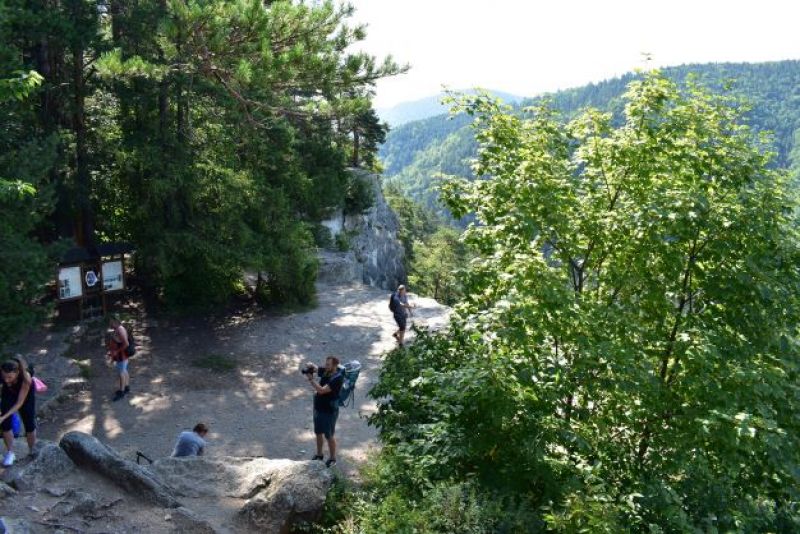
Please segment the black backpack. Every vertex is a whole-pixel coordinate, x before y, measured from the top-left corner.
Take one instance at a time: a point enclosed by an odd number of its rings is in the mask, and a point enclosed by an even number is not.
[[[398,302],[397,301],[394,297],[395,297],[395,292],[390,295],[389,307],[390,311],[394,312],[393,313],[397,311],[398,306]]]
[[[128,331],[127,334],[128,341],[128,345],[126,349],[126,356],[130,357],[134,356],[136,352],[136,345],[134,337],[131,331]]]

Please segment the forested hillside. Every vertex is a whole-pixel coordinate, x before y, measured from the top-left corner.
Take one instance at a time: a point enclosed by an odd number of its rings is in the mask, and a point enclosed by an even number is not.
[[[346,24],[353,9],[333,2],[156,0],[104,3],[70,0],[53,5],[33,2],[4,2],[0,19],[0,78],[5,78],[0,106],[0,164],[4,170],[0,220],[0,342],[7,339],[31,318],[22,312],[46,309],[39,303],[61,249],[79,244],[90,252],[103,241],[128,241],[136,247],[136,272],[143,285],[169,305],[192,306],[223,302],[236,291],[244,269],[261,272],[259,296],[267,303],[308,302],[313,296],[316,265],[311,228],[333,208],[347,205],[346,196],[360,189],[350,184],[346,166],[370,159],[366,152],[384,137],[370,102],[375,80],[402,71],[389,57],[382,63],[366,53],[349,51],[352,44],[365,38],[364,29]],[[42,84],[25,88],[21,74],[34,70]]]
[[[733,94],[741,96],[752,105],[752,110],[746,113],[743,119],[757,131],[769,131],[774,133],[774,146],[777,152],[776,165],[785,167],[789,165],[796,130],[800,127],[800,61],[783,61],[757,64],[719,64],[687,65],[663,69],[665,76],[681,84],[694,75],[697,82],[715,91],[730,90]],[[462,115],[452,120],[446,114],[420,121],[406,124],[390,131],[385,142],[380,149],[380,156],[384,162],[386,181],[425,205],[437,206],[437,195],[434,189],[435,175],[439,173],[471,177],[469,160],[475,157],[477,145],[468,126],[470,118]],[[555,109],[569,118],[586,106],[615,111],[619,121],[622,103],[621,97],[627,85],[640,75],[632,73],[619,78],[526,100],[520,106],[525,106],[548,100]]]
[[[401,103],[389,108],[378,108],[377,112],[381,120],[386,122],[392,127],[398,126],[413,121],[421,120],[447,112],[447,106],[442,103],[442,99],[446,93],[440,93],[440,94],[413,101]],[[523,98],[506,92],[490,90],[491,94],[509,103],[521,101]],[[467,90],[466,93],[474,93],[474,90]]]

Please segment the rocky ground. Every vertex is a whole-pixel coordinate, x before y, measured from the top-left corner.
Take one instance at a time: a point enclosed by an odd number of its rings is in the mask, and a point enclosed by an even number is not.
[[[149,316],[142,308],[131,308],[129,317],[139,348],[131,363],[131,393],[118,403],[110,400],[116,387],[113,369],[106,362],[102,335],[98,332],[83,336],[68,355],[83,367],[84,385],[47,409],[40,423],[40,437],[55,441],[71,429],[89,433],[115,448],[123,457],[135,461],[137,450],[154,459],[170,455],[177,434],[202,420],[211,426],[209,457],[222,456],[308,459],[314,452],[311,424],[311,389],[297,369],[302,361],[322,362],[327,355],[335,355],[344,361],[358,359],[364,366],[356,389],[355,408],[342,408],[337,429],[340,450],[338,467],[345,476],[356,477],[358,465],[376,444],[374,431],[364,418],[375,410],[375,403],[364,395],[375,382],[383,354],[396,345],[391,335],[395,325],[388,309],[388,292],[364,286],[320,286],[318,290],[318,306],[311,310],[279,316],[261,313],[249,307],[214,318],[175,319]],[[79,475],[85,479],[67,489],[57,488],[56,493],[89,485],[108,497],[108,521],[94,522],[87,532],[158,531],[164,527],[164,513],[147,510],[135,515],[130,499],[87,474]],[[9,517],[12,506],[24,511],[44,533],[59,529],[50,511],[65,494],[56,497],[40,491],[31,497],[0,500],[0,514]],[[418,307],[413,320],[419,326],[439,327],[446,321],[447,309],[432,300],[411,297]],[[54,384],[60,377],[49,376],[45,367],[37,374]],[[49,352],[44,345],[34,350],[45,363]]]

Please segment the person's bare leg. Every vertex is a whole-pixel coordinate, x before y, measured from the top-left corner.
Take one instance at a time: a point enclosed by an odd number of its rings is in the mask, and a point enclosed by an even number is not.
[[[3,439],[6,449],[6,451],[11,452],[13,448],[14,439],[13,432],[9,430],[10,431],[3,432]]]
[[[328,442],[329,454],[329,460],[336,460],[336,450],[337,446],[335,437],[331,436],[327,441]]]
[[[317,456],[322,456],[323,454],[323,441],[324,435],[322,434],[316,434],[316,452]]]
[[[36,443],[37,438],[36,434],[36,430],[31,431],[33,432],[26,432],[26,438],[28,446],[29,454],[33,454],[33,450]]]
[[[398,341],[398,343],[402,346],[404,342],[404,338],[405,332],[404,330],[400,330],[397,337]]]
[[[120,378],[122,386],[121,389],[124,391],[129,385],[130,380],[128,371],[127,370],[122,373],[121,374]]]

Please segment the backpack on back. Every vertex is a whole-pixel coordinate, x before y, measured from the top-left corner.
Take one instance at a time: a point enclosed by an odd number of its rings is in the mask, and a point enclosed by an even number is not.
[[[389,308],[393,313],[397,311],[398,305],[397,299],[395,299],[395,293],[391,293],[389,303]]]
[[[354,406],[354,394],[355,386],[361,370],[362,366],[359,361],[354,360],[339,367],[343,377],[343,383],[339,393],[338,406],[343,407]]]
[[[128,341],[128,345],[126,349],[126,356],[130,357],[134,356],[136,352],[136,344],[132,332],[128,330],[127,335]]]

